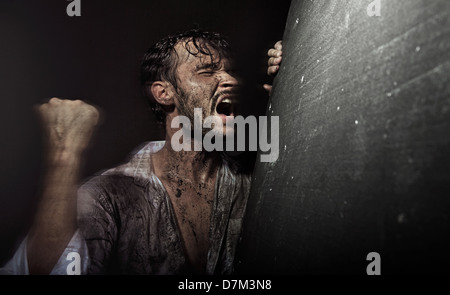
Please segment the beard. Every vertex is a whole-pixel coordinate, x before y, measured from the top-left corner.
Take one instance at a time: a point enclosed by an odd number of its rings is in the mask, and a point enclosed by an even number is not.
[[[200,97],[200,101],[198,98],[189,96],[183,89],[179,89],[178,93],[178,100],[179,104],[178,108],[179,114],[188,118],[191,123],[191,132],[193,137],[195,116],[194,111],[195,108],[202,108],[202,134],[203,136],[210,131],[214,129],[214,127],[208,128],[203,128],[203,123],[207,117],[215,114],[217,102],[221,96],[226,95],[238,95],[237,91],[226,90],[219,92],[207,100],[211,102],[211,107],[204,107]]]
[[[177,91],[178,96],[178,100],[179,104],[178,109],[180,115],[185,116],[190,120],[192,127],[194,124],[194,108],[201,108],[203,117],[205,117],[205,110],[202,106],[198,106],[198,103],[186,93],[183,89],[179,89],[178,93]]]
[[[208,114],[208,108],[203,107],[203,106],[199,100],[195,98],[190,96],[182,89],[178,89],[177,93],[178,95],[178,103],[179,101],[178,110],[179,114],[188,118],[191,123],[191,136],[194,137],[194,125],[195,119],[194,108],[201,108],[202,112],[202,137],[211,129],[204,129],[203,124],[206,117],[212,114],[215,108],[215,104],[212,105],[212,112]],[[211,99],[214,100],[214,97]]]
[[[206,108],[200,105],[202,103],[197,103],[195,99],[190,97],[181,89],[179,89],[178,97],[179,105],[179,114],[189,118],[192,125],[194,121],[194,108],[202,108],[202,113],[203,119],[209,116],[214,114],[217,102],[221,96],[226,95],[238,95],[238,92],[229,90],[222,91],[216,94],[212,98],[208,99],[211,101],[211,107],[208,115]]]

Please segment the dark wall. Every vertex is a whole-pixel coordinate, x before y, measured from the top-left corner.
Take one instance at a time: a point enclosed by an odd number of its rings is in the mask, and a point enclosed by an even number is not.
[[[274,85],[274,90],[267,113],[280,118],[280,156],[275,163],[257,163],[239,254],[239,272],[264,273],[345,273],[366,274],[368,252],[378,252],[381,256],[381,273],[448,273],[450,237],[450,0],[381,0],[381,17],[368,17],[366,9],[373,0],[319,1],[292,1],[284,35],[284,59]]]
[[[281,39],[290,1],[229,0],[225,1],[197,0],[189,1],[176,0],[154,1],[143,0],[124,1],[81,0],[81,17],[68,17],[65,10],[69,2],[64,0],[26,1],[2,0],[0,4],[0,61],[1,135],[0,232],[0,265],[8,259],[26,232],[37,204],[41,178],[42,164],[41,132],[37,118],[33,112],[33,106],[52,97],[84,99],[100,107],[103,111],[104,119],[87,154],[83,172],[83,178],[122,162],[130,151],[144,141],[161,139],[161,134],[141,95],[139,84],[139,66],[141,58],[148,47],[166,35],[197,27],[218,31],[228,36],[236,52],[238,69],[246,83],[243,111],[249,113],[264,114],[268,98],[260,86],[268,80],[265,74],[266,52],[277,40]]]

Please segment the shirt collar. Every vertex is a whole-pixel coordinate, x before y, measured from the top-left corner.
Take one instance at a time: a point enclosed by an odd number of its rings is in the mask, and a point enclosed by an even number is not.
[[[131,177],[133,178],[135,183],[142,186],[146,186],[150,180],[154,177],[151,161],[151,155],[157,152],[164,147],[165,141],[152,141],[145,143],[137,149],[137,151],[131,153],[131,157],[129,159],[126,163],[112,169],[110,169],[103,173],[104,175],[113,174],[119,174]]]

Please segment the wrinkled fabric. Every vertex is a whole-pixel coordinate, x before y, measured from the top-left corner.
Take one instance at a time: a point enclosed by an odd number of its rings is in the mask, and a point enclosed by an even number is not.
[[[80,187],[78,197],[78,221],[79,229],[86,243],[89,255],[89,264],[86,270],[86,274],[189,274],[190,270],[182,247],[181,234],[170,199],[162,183],[155,175],[151,166],[151,155],[163,147],[164,141],[148,143],[132,157],[128,163],[107,171],[91,179]],[[250,176],[239,173],[239,166],[224,156],[223,164],[218,171],[209,234],[209,248],[205,274],[228,274],[232,272],[236,245],[240,234],[245,209],[250,188]]]
[[[89,257],[85,241],[78,230],[77,230],[69,242],[67,246],[55,265],[49,275],[62,275],[70,273],[69,271],[74,269],[74,258],[70,255],[75,252],[79,254],[79,260],[76,267],[78,268],[80,274],[86,274],[89,263]],[[14,255],[0,270],[0,275],[29,275],[27,252],[27,237],[24,238]]]
[[[182,248],[181,235],[169,197],[161,182],[155,175],[151,166],[151,154],[156,152],[164,146],[164,141],[148,143],[130,158],[129,162],[94,177],[81,186],[78,192],[78,229],[50,274],[66,274],[72,262],[68,253],[77,252],[80,256],[80,274],[191,274]],[[213,204],[209,234],[210,247],[207,256],[206,274],[232,274],[236,246],[239,238],[245,209],[250,188],[250,175],[241,173],[236,163],[224,156],[222,165],[218,172],[215,188],[215,196]],[[0,270],[0,274],[29,274],[27,260],[26,237],[11,260]]]

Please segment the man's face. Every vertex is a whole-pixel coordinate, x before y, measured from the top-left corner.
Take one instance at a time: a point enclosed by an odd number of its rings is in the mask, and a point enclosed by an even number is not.
[[[213,51],[213,61],[209,56],[200,54],[196,56],[192,55],[185,49],[184,44],[178,44],[176,48],[179,58],[176,74],[178,79],[178,95],[174,102],[179,114],[188,117],[193,123],[194,117],[194,108],[202,108],[203,121],[207,116],[217,116],[221,118],[223,125],[223,131],[226,135],[225,125],[227,116],[233,117],[234,115],[237,96],[238,81],[233,75],[233,71],[230,60],[224,58],[218,63],[218,54]]]

